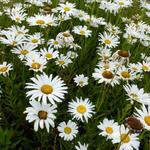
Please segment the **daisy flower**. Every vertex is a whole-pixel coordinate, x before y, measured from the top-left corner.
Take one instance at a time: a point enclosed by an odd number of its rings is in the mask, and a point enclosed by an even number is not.
[[[71,102],[69,102],[68,108],[69,106],[68,112],[69,112],[73,115],[73,119],[76,118],[77,120],[81,120],[83,123],[84,121],[88,122],[88,119],[92,117],[92,116],[95,112],[94,111],[95,106],[93,105],[92,104],[88,98],[83,99],[81,98],[76,98],[76,100],[74,100]]]
[[[49,131],[50,126],[54,127],[54,119],[57,117],[53,114],[57,112],[56,107],[58,106],[54,105],[48,104],[38,102],[34,100],[29,102],[31,106],[32,107],[27,107],[25,111],[23,112],[26,113],[27,113],[26,120],[28,120],[29,123],[34,122],[34,130],[37,131],[38,131],[39,126],[42,130],[43,129],[45,125],[46,128],[48,133]]]
[[[2,62],[4,63],[0,64],[0,75],[3,74],[1,75],[5,76],[9,75],[9,71],[12,70],[13,70],[12,66],[13,65],[6,62]]]
[[[138,135],[140,134],[131,134],[130,135],[129,130],[127,127],[126,129],[124,125],[121,125],[119,130],[121,131],[112,139],[112,141],[115,145],[115,143],[119,143],[120,145],[119,150],[131,150],[136,149],[134,150],[139,150],[140,143],[139,140]]]
[[[54,49],[50,47],[47,48],[49,49],[44,48],[40,50],[41,55],[47,59],[48,60],[53,59],[58,57],[58,53],[60,53],[58,51],[54,51]]]
[[[119,84],[119,79],[121,79],[117,76],[116,75],[114,71],[109,69],[107,70],[103,68],[96,68],[94,73],[91,75],[96,79],[94,80],[98,80],[98,83],[103,83],[104,82],[106,84],[111,84],[109,85],[113,86],[117,84]]]
[[[30,26],[39,26],[43,27],[47,25],[47,23],[48,17],[45,15],[38,14],[33,17],[31,17],[27,18],[27,22],[28,22]]]
[[[110,48],[114,48],[118,46],[119,42],[119,37],[117,36],[115,36],[110,33],[104,32],[104,34],[100,34],[99,37],[100,35],[99,41],[103,44],[104,44],[105,47]]]
[[[60,133],[59,132],[59,136],[65,140],[66,141],[72,141],[76,136],[78,132],[78,128],[76,124],[77,123],[75,123],[70,120],[66,123],[67,122],[61,122],[57,128]]]
[[[71,59],[69,57],[62,54],[57,58],[56,63],[56,64],[63,68],[67,67],[70,63],[72,63]]]
[[[56,8],[59,12],[68,16],[70,16],[74,15],[76,11],[75,6],[75,5],[76,4],[67,2],[64,4],[59,4],[59,7]]]
[[[134,114],[135,118],[136,116],[138,120],[139,119],[143,124],[145,129],[146,129],[150,131],[150,105],[147,106],[147,108],[144,104],[141,109],[136,108],[136,112]]]
[[[41,56],[40,56],[39,52],[34,52],[36,51],[32,52],[30,52],[27,56],[26,54],[26,59],[25,64],[30,67],[30,70],[32,70],[36,72],[41,71],[39,72],[43,72],[43,68],[44,70],[46,68],[46,64],[47,62],[45,58]]]
[[[32,35],[30,35],[28,36],[27,41],[28,42],[33,43],[31,44],[39,45],[44,43],[44,39],[41,37],[44,36],[40,33],[36,33]]]
[[[73,28],[73,32],[79,35],[83,35],[83,36],[87,37],[91,36],[92,31],[87,29],[87,26],[76,26]]]
[[[85,144],[84,142],[83,146],[80,142],[78,142],[78,146],[75,146],[76,150],[87,150],[88,148],[88,144]]]
[[[31,90],[26,93],[28,98],[29,96],[30,98],[30,100],[36,99],[37,97],[38,101],[42,101],[43,103],[47,103],[47,99],[50,103],[55,104],[55,102],[61,102],[64,98],[64,94],[67,93],[67,87],[65,85],[63,80],[62,80],[57,76],[53,78],[53,76],[52,74],[48,76],[45,74],[41,74],[43,75],[38,75],[35,77],[34,77],[30,79],[34,82],[32,83],[27,83],[25,88]]]
[[[48,42],[48,44],[49,46],[54,48],[57,49],[62,48],[63,43],[62,40],[56,39],[50,39]]]
[[[140,67],[142,71],[146,72],[150,72],[150,62],[146,62],[144,61],[141,63],[139,63],[139,67]]]
[[[61,32],[56,36],[56,40],[57,39],[68,45],[69,44],[73,42],[74,40],[73,36],[70,34],[70,31],[64,31],[66,32]]]
[[[133,84],[134,85],[127,85],[123,86],[126,92],[127,92],[127,96],[129,96],[128,100],[131,100],[131,103],[133,103],[133,101],[136,101],[142,104],[150,104],[150,94],[146,93],[145,93],[143,88],[139,89],[138,86]]]
[[[75,76],[74,81],[77,85],[78,86],[82,87],[86,85],[88,85],[88,77],[86,77],[82,74],[80,75],[76,75],[76,78]]]
[[[106,137],[108,138],[106,139],[111,139],[117,135],[119,131],[119,127],[118,123],[113,120],[109,120],[106,118],[102,121],[104,122],[99,122],[101,123],[97,126],[99,130],[100,128],[101,132],[98,134],[103,136]]]
[[[127,69],[125,66],[120,67],[117,71],[117,75],[119,75],[121,79],[126,81],[133,80],[134,80],[135,74],[136,73],[131,72],[128,67]]]
[[[35,52],[36,52],[38,51],[34,49],[38,46],[36,45],[31,44],[33,43],[23,43],[25,44],[21,44],[11,50],[13,52],[11,53],[18,54],[20,59],[22,60],[26,58],[27,55],[34,51]]]

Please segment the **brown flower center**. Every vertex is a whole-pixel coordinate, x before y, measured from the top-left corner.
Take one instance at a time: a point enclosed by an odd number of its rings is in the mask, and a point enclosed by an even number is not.
[[[41,120],[42,119],[46,120],[47,118],[48,113],[45,111],[40,111],[38,112],[38,116]]]
[[[107,79],[112,79],[113,77],[113,73],[110,71],[104,71],[102,74],[103,77]]]

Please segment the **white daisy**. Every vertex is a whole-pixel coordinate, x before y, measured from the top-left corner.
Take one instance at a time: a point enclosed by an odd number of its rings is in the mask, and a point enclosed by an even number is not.
[[[68,108],[69,106],[68,112],[69,112],[73,115],[73,119],[76,118],[77,120],[81,120],[83,123],[84,121],[88,122],[88,119],[92,117],[92,116],[95,112],[94,111],[95,106],[93,105],[92,104],[88,98],[83,99],[81,98],[76,98],[76,100],[74,100],[71,102],[69,102]]]
[[[30,100],[36,99],[37,97],[38,101],[42,101],[43,103],[47,103],[47,99],[50,103],[55,104],[55,102],[61,102],[64,98],[64,94],[67,93],[67,87],[65,85],[63,80],[62,80],[57,76],[53,78],[53,75],[48,76],[45,74],[41,75],[37,75],[34,79],[34,77],[30,79],[34,82],[32,83],[27,83],[26,89],[30,89],[31,90],[26,93],[28,98],[29,96],[30,98]]]
[[[30,70],[32,70],[36,72],[41,71],[39,72],[43,72],[43,68],[44,70],[46,68],[46,64],[47,62],[45,58],[39,55],[41,54],[38,52],[33,51],[35,52],[30,52],[30,53],[26,55],[26,59],[25,64],[30,67]]]
[[[97,127],[101,130],[103,130],[98,134],[103,136],[106,137],[108,138],[106,139],[111,139],[117,135],[119,131],[119,127],[118,123],[113,120],[109,120],[106,118],[102,121],[104,122],[100,122],[100,123]]]
[[[56,107],[58,106],[54,105],[41,103],[34,100],[32,101],[30,101],[31,107],[27,107],[25,111],[23,112],[26,113],[27,113],[26,120],[28,120],[29,123],[34,122],[34,130],[37,131],[38,131],[39,126],[42,130],[44,128],[44,124],[47,130],[48,133],[49,131],[50,126],[54,127],[54,119],[57,117],[53,114],[57,112]]]
[[[59,4],[59,7],[56,8],[59,12],[68,16],[70,16],[74,15],[76,11],[75,6],[75,5],[76,4],[67,2],[64,4]]]
[[[56,63],[56,64],[63,68],[67,67],[70,63],[72,63],[71,59],[69,57],[62,54],[57,58]]]
[[[14,69],[12,67],[12,66],[13,65],[6,62],[2,62],[4,63],[0,64],[0,76],[1,74],[5,76],[9,75],[9,71]]]
[[[33,52],[37,52],[38,51],[34,49],[38,46],[31,43],[23,43],[25,44],[21,44],[11,50],[13,52],[11,53],[18,54],[20,59],[22,60],[26,58],[26,55],[30,54],[28,53],[35,51]]]
[[[127,96],[129,96],[128,100],[131,100],[131,103],[133,103],[133,101],[136,101],[142,104],[150,104],[150,94],[146,93],[145,93],[143,88],[139,89],[138,86],[133,84],[134,85],[127,85],[123,86],[126,92],[127,92]]]
[[[132,150],[136,149],[134,150],[139,150],[140,143],[139,141],[138,134],[133,134],[129,133],[129,129],[127,127],[126,129],[124,125],[121,125],[119,131],[121,132],[118,132],[119,134],[115,136],[112,140],[113,143],[118,143],[120,144],[119,149],[120,150]]]
[[[58,57],[58,53],[60,53],[58,51],[54,51],[54,49],[50,47],[47,48],[49,49],[44,48],[40,50],[41,55],[47,59],[48,60],[53,59]]]
[[[104,34],[100,34],[100,39],[99,40],[103,45],[104,43],[104,46],[109,48],[113,48],[117,47],[119,43],[119,39],[118,36],[115,36],[110,33],[104,32]]]
[[[88,85],[88,77],[85,77],[82,73],[81,75],[76,75],[76,77],[74,79],[73,77],[75,84],[76,82],[77,86],[84,87],[82,86]]]
[[[134,116],[138,118],[143,124],[145,129],[149,130],[150,132],[150,105],[147,106],[147,108],[144,104],[141,109],[137,109],[136,107],[136,113],[134,113]]]
[[[79,35],[83,35],[83,36],[87,37],[91,36],[92,31],[87,29],[87,26],[74,26],[73,30],[72,31],[77,34]]]
[[[96,68],[94,73],[91,75],[96,79],[94,80],[98,80],[98,83],[103,83],[104,82],[106,84],[111,84],[109,85],[113,86],[117,84],[119,84],[119,80],[120,78],[116,75],[114,71],[109,69],[108,70],[100,68]]]
[[[64,140],[69,141],[73,140],[76,136],[78,132],[78,128],[76,124],[77,123],[75,123],[70,120],[66,123],[65,122],[61,122],[57,128],[60,133],[59,132],[59,136],[63,138]]]

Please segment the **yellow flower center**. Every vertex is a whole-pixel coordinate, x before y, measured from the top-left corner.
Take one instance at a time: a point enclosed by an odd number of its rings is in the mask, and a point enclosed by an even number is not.
[[[70,134],[72,131],[73,130],[69,127],[65,127],[64,130],[64,131],[66,134]]]
[[[32,43],[37,43],[38,41],[38,39],[32,39]]]
[[[0,72],[6,72],[8,68],[9,67],[4,66],[2,67],[0,67]]]
[[[45,94],[51,94],[53,91],[53,87],[50,85],[46,84],[41,87],[41,91]]]
[[[79,85],[83,86],[84,81],[83,83],[83,81],[79,81]]]
[[[80,34],[83,35],[85,35],[85,31],[84,30],[80,30]]]
[[[59,44],[58,41],[53,41],[55,42],[52,44],[57,45]]]
[[[128,134],[121,134],[120,138],[121,142],[126,143],[130,142],[130,138]]]
[[[77,108],[77,112],[82,113],[80,114],[84,114],[87,110],[85,105],[79,105]]]
[[[150,126],[150,116],[145,116],[144,119],[145,123],[149,126]]]
[[[124,5],[124,1],[123,3],[122,1],[118,3],[120,6]]]
[[[103,77],[107,79],[112,79],[113,77],[113,73],[110,71],[104,71],[102,74]]]
[[[38,117],[41,119],[45,119],[43,120],[47,119],[47,114],[49,114],[45,111],[40,111],[38,113]]]
[[[112,127],[108,127],[107,126],[106,131],[108,134],[112,134],[113,132],[113,131]]]
[[[127,71],[123,71],[122,73],[121,71],[121,76],[124,78],[130,78],[131,76],[129,72]]]
[[[137,94],[135,93],[131,93],[130,95],[133,99],[138,100],[139,98]]]
[[[20,20],[20,18],[17,17],[16,20],[18,23]]]
[[[103,42],[108,45],[112,43],[111,42],[109,39],[107,39]]]
[[[142,68],[144,71],[148,71],[149,70],[148,66],[144,65],[143,64]]]
[[[136,67],[132,67],[132,69],[133,71],[137,71],[139,69]]]
[[[40,19],[36,21],[36,24],[41,25],[45,24],[45,21],[44,20],[40,20]]]
[[[69,7],[65,7],[64,10],[66,12],[70,11],[71,9]]]
[[[50,53],[48,53],[44,56],[49,59],[53,57],[54,56]]]
[[[20,52],[22,55],[26,55],[30,52],[28,50],[24,49],[25,50],[21,50]]]
[[[62,60],[61,60],[57,62],[61,65],[64,65],[66,63]]]
[[[31,64],[33,65],[31,65],[33,69],[38,69],[42,66],[40,65],[42,64],[35,62],[33,63]]]

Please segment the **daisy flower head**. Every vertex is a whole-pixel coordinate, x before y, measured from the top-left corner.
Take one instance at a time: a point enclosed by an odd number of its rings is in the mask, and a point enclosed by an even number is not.
[[[95,106],[93,105],[92,104],[89,99],[90,98],[85,98],[84,100],[81,96],[80,98],[76,98],[76,100],[74,100],[71,102],[69,102],[69,107],[68,112],[72,113],[70,114],[73,115],[73,119],[76,118],[77,120],[81,120],[83,123],[84,121],[88,122],[88,119],[92,117],[92,116],[95,112],[94,110]]]
[[[48,60],[53,59],[58,57],[58,53],[60,52],[56,51],[53,51],[55,50],[51,47],[48,47],[48,49],[44,48],[40,50],[41,55]]]
[[[46,59],[44,57],[40,56],[40,54],[41,53],[37,52],[33,51],[35,52],[31,52],[28,54],[26,56],[25,64],[30,67],[30,70],[32,70],[36,72],[41,71],[39,72],[43,72],[43,71],[46,67],[46,63],[47,63]]]
[[[28,36],[27,41],[28,42],[29,42],[35,45],[40,45],[44,43],[44,39],[41,37],[44,36],[40,33],[36,33],[32,35],[30,35]]]
[[[117,75],[119,75],[121,79],[126,81],[133,80],[134,80],[135,74],[136,73],[134,73],[129,70],[130,69],[124,66],[120,67],[117,71]]]
[[[21,44],[11,50],[14,54],[18,54],[20,59],[22,60],[26,58],[26,56],[30,54],[32,52],[36,52],[38,51],[34,49],[37,47],[37,46],[31,43],[23,43],[25,44]]]
[[[118,133],[112,140],[112,141],[115,145],[115,143],[120,143],[120,145],[119,150],[131,150],[136,149],[134,150],[139,150],[140,143],[139,140],[138,135],[140,134],[131,134],[129,129],[127,127],[126,129],[124,125],[121,125]]]
[[[68,45],[74,41],[74,39],[70,32],[71,31],[64,31],[66,32],[61,32],[56,36],[56,40],[57,38],[58,40],[63,42],[64,44]]]
[[[48,17],[45,15],[38,14],[34,16],[28,18],[27,21],[28,22],[30,26],[38,26],[45,27],[47,24]]]
[[[132,5],[132,0],[114,0],[115,3],[121,8],[123,8],[128,7]]]
[[[91,75],[96,79],[94,80],[98,80],[98,83],[103,83],[104,82],[106,84],[110,84],[112,86],[119,84],[119,80],[120,78],[115,74],[114,70],[102,68],[96,68],[94,73]]]
[[[144,72],[150,72],[150,62],[146,62],[144,60],[141,64],[140,62],[139,65],[140,69]]]
[[[67,67],[71,62],[72,64],[72,61],[69,57],[62,54],[59,54],[61,55],[57,57],[56,64],[61,67],[63,68]]]
[[[113,120],[109,120],[106,118],[102,121],[104,122],[99,122],[101,123],[97,126],[99,130],[100,128],[101,132],[98,134],[103,136],[106,137],[108,138],[106,139],[111,139],[117,135],[119,131],[119,127],[118,123]]]
[[[54,127],[54,121],[56,117],[54,114],[57,112],[56,108],[58,107],[55,105],[48,104],[37,102],[39,101],[32,100],[34,101],[30,101],[30,103],[31,107],[27,107],[25,111],[23,112],[26,113],[27,113],[26,120],[28,120],[29,123],[34,122],[34,130],[37,131],[38,131],[39,127],[42,129],[44,129],[44,125],[46,128],[48,133],[49,131],[50,126],[53,127]]]
[[[79,142],[78,141],[78,146],[75,146],[76,150],[87,150],[88,148],[88,144],[84,144],[86,143],[82,144]]]
[[[2,62],[4,63],[0,64],[0,75],[6,76],[9,75],[9,71],[13,70],[12,66],[13,65],[6,62]]]
[[[78,128],[76,123],[71,121],[70,119],[67,123],[63,121],[64,122],[61,122],[57,128],[60,133],[59,132],[59,136],[65,140],[66,141],[72,141],[76,136],[78,132]]]
[[[74,82],[78,85],[76,86],[84,87],[82,86],[88,85],[88,77],[86,77],[82,74],[80,75],[76,75],[76,77],[74,77]]]
[[[76,26],[73,28],[73,32],[79,35],[85,36],[86,37],[90,37],[92,32],[92,31],[87,29],[87,26]]]
[[[63,3],[59,4],[59,5],[56,9],[62,14],[66,15],[67,16],[71,16],[75,15],[76,9],[75,8],[75,4],[73,3],[66,2],[64,5]]]
[[[99,37],[99,41],[103,44],[104,44],[105,47],[110,48],[114,48],[118,46],[119,42],[119,37],[117,36],[115,36],[110,33],[104,32],[104,33],[99,35],[100,39]]]
[[[31,90],[26,93],[28,98],[29,96],[30,98],[30,100],[36,99],[37,97],[38,101],[42,101],[43,103],[47,103],[47,101],[48,101],[53,104],[55,104],[57,102],[62,102],[62,99],[64,99],[64,94],[67,93],[67,87],[65,85],[64,81],[62,80],[57,76],[53,78],[53,76],[52,74],[48,76],[45,74],[41,74],[43,75],[38,75],[35,77],[31,78],[31,79],[33,83],[27,83],[25,88]]]
[[[133,103],[133,101],[140,102],[138,103],[149,105],[150,103],[150,94],[146,93],[145,93],[143,88],[139,89],[138,86],[133,84],[134,85],[125,85],[123,86],[126,92],[127,92],[127,96],[130,97],[127,99],[132,101],[130,102]]]
[[[150,105],[147,106],[147,107],[144,105],[142,105],[141,109],[136,108],[136,113],[135,111],[134,116],[142,122],[144,126],[144,128],[150,131]]]
[[[63,44],[62,39],[61,41],[58,37],[57,39],[50,39],[48,42],[48,44],[51,48],[52,47],[56,49],[62,48]]]

